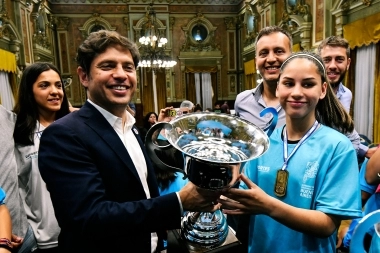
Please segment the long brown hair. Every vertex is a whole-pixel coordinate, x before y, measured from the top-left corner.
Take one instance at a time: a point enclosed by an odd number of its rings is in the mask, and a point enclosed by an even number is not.
[[[321,123],[325,125],[335,129],[342,133],[351,133],[354,129],[354,123],[350,115],[346,111],[334,93],[326,77],[326,73],[324,65],[322,60],[320,56],[312,52],[297,52],[289,56],[283,63],[280,69],[280,75],[286,67],[288,63],[295,59],[299,58],[303,58],[308,60],[314,63],[317,68],[319,74],[320,74],[322,83],[327,82],[326,96],[322,99],[320,99],[316,107],[316,119]]]
[[[13,136],[16,143],[24,145],[34,145],[33,135],[39,116],[38,108],[37,103],[34,96],[33,89],[33,85],[38,78],[41,73],[46,71],[51,70],[55,71],[60,77],[63,85],[63,82],[61,77],[60,72],[53,64],[45,62],[38,62],[32,64],[25,68],[20,83],[17,100],[13,111],[17,114],[17,118],[14,132]],[[64,87],[63,90],[64,95],[61,107],[56,114],[56,120],[64,116],[69,113],[69,103],[66,95]]]

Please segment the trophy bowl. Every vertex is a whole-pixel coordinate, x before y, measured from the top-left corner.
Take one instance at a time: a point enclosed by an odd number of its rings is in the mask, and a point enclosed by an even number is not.
[[[250,160],[258,157],[264,153],[269,147],[269,138],[260,128],[242,119],[227,114],[219,113],[191,113],[177,118],[171,121],[169,126],[165,128],[165,134],[167,139],[171,145],[185,154],[196,159],[212,163],[226,164],[230,163],[235,164]]]
[[[185,174],[191,182],[199,187],[211,190],[218,190],[236,185],[240,172],[239,166],[230,166],[257,158],[266,152],[269,147],[269,138],[265,132],[255,125],[242,119],[228,114],[207,112],[189,113],[174,119],[168,123],[164,122],[155,124],[147,133],[146,140],[147,151],[153,163],[163,169],[179,170]],[[181,234],[190,244],[192,248],[213,248],[222,244],[227,237],[228,227],[225,217],[220,210],[212,213],[198,212],[187,212],[182,221]],[[182,153],[184,158],[183,168],[163,162],[158,155],[163,149],[174,149]],[[166,139],[167,145],[159,146],[156,141],[159,135],[161,139]]]
[[[192,113],[181,116],[169,122],[161,122],[154,125],[148,132],[146,138],[146,144],[148,153],[150,157],[156,165],[171,169],[178,169],[169,164],[165,164],[162,160],[158,159],[156,150],[161,150],[174,148],[183,153],[184,155],[203,162],[223,165],[240,163],[257,158],[267,151],[269,147],[269,139],[266,133],[254,124],[237,117],[228,114],[207,112],[200,112],[198,113]],[[161,146],[157,144],[156,140],[159,135],[167,140],[167,145]],[[182,172],[184,168],[179,168]]]

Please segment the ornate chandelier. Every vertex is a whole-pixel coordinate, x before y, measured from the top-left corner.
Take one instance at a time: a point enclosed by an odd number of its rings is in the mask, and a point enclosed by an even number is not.
[[[153,3],[151,3],[148,8],[145,18],[146,22],[142,25],[141,36],[139,39],[140,47],[141,60],[138,65],[138,67],[144,67],[154,71],[173,67],[177,62],[173,60],[170,56],[166,55],[165,51],[167,40],[164,35],[164,32],[158,29],[158,24],[156,18],[156,13],[153,8]]]

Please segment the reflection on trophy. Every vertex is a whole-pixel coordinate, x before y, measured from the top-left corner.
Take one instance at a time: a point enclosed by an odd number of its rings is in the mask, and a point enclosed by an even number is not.
[[[147,132],[146,143],[148,154],[155,165],[165,169],[179,170],[187,176],[191,182],[199,187],[211,190],[219,190],[237,185],[240,172],[239,166],[232,166],[261,156],[269,148],[269,139],[265,132],[258,127],[237,117],[221,113],[192,113],[179,117],[168,123],[157,123]],[[190,252],[205,252],[200,249],[213,249],[226,243],[230,231],[224,214],[219,210],[213,213],[207,212],[186,212],[182,220],[180,235],[186,242]],[[184,154],[186,164],[184,169],[174,167],[163,162],[157,154],[162,150],[174,148]],[[168,146],[159,146],[155,144],[155,137],[160,133],[164,135],[168,142]],[[271,126],[274,128],[276,121],[275,119]],[[277,118],[273,111],[269,111]]]

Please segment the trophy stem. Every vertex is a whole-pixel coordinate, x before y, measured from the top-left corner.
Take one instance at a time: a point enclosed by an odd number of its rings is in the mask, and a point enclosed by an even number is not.
[[[220,245],[224,242],[227,237],[229,229],[224,214],[219,210],[213,212],[187,212],[184,217],[182,221],[181,233],[182,237],[192,244],[193,247],[212,248],[216,247]]]

